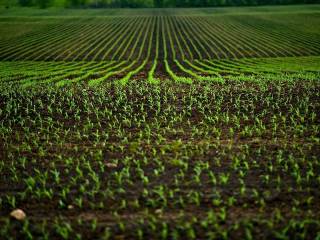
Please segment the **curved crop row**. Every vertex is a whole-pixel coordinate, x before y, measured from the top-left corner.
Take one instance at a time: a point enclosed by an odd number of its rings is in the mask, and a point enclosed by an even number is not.
[[[42,19],[36,19],[44,25],[43,30],[34,29],[34,34],[27,34],[20,37],[0,42],[0,60],[32,60],[79,61],[84,60],[105,61],[134,60],[139,54],[144,38],[154,34],[158,28],[163,29],[162,33],[156,36],[157,40],[153,42],[150,56],[155,56],[160,47],[167,47],[166,56],[163,51],[158,55],[158,59],[167,59],[171,61],[178,59],[193,61],[200,60],[247,58],[301,56],[318,55],[320,51],[320,40],[314,31],[303,31],[299,26],[303,23],[297,22],[299,31],[295,32],[290,21],[287,29],[285,22],[281,21],[280,17],[274,15],[272,19],[265,15],[238,15],[202,16],[198,15],[181,16],[162,13],[158,16],[143,15],[139,16],[96,17],[57,20],[50,24],[50,30]],[[164,33],[166,39],[164,45],[156,43]],[[145,49],[142,55],[146,57]]]

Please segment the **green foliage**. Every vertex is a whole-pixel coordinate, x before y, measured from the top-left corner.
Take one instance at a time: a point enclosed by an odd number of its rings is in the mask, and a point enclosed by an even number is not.
[[[19,88],[19,80],[15,81],[13,76],[21,76],[30,66],[40,69],[42,63],[14,62],[0,68],[1,85],[0,132],[2,155],[0,162],[0,185],[1,189],[0,208],[3,213],[0,219],[0,238],[29,239],[40,237],[46,239],[79,239],[81,235],[87,238],[140,238],[165,239],[169,238],[192,239],[206,239],[210,236],[232,239],[250,239],[257,235],[278,238],[314,239],[320,228],[319,209],[313,207],[319,200],[319,128],[318,124],[319,74],[310,79],[306,71],[298,75],[260,73],[252,78],[230,79],[224,84],[206,81],[185,84],[164,79],[157,84],[150,83],[145,79],[130,81],[124,86],[114,83],[119,80],[105,82],[98,88],[93,88],[84,82],[57,88],[54,84],[37,84],[27,89]],[[9,212],[17,207],[25,210],[28,218],[20,224],[9,218]],[[248,211],[260,217],[247,218]],[[63,67],[63,62],[58,62],[59,67]],[[10,76],[4,72],[10,69]]]
[[[31,6],[33,3],[33,1],[31,0],[18,0],[18,3],[22,6]]]
[[[320,0],[253,0],[196,0],[192,1],[188,0],[51,0],[17,0],[20,6],[39,6],[43,8],[50,6],[55,6],[62,7],[60,6],[73,7],[91,7],[95,8],[110,7],[130,8],[149,7],[161,8],[164,7],[204,7],[227,6],[246,6],[265,5],[288,4],[320,3]],[[13,4],[9,0],[5,0],[8,2],[2,3],[8,6]]]
[[[320,177],[320,68],[319,17],[314,8],[300,7],[265,8],[209,9],[151,9],[123,10],[115,9],[91,10],[18,8],[8,11],[2,8],[0,30],[0,61],[0,239],[253,239],[257,236],[263,239],[319,239],[320,225],[319,191]],[[9,215],[17,207],[25,212],[26,218],[20,222]],[[270,11],[262,14],[261,9]]]
[[[36,0],[36,5],[37,5],[41,8],[45,8],[49,7],[52,3],[52,0]]]

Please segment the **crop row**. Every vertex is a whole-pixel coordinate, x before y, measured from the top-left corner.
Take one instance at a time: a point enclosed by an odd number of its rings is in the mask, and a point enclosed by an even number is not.
[[[319,125],[320,101],[319,80],[310,79],[306,73],[288,80],[283,74],[268,79],[262,74],[255,75],[253,82],[248,75],[245,81],[232,81],[228,84],[204,81],[197,84],[177,84],[172,81],[162,81],[157,85],[142,81],[129,81],[125,88],[109,82],[95,89],[83,84],[76,84],[60,88],[47,84],[25,89],[6,84],[0,85],[0,238],[13,239],[174,239],[253,239],[257,236],[267,236],[271,239],[319,239],[320,224],[319,193],[320,176]],[[1,74],[9,74],[21,68],[32,78],[34,62],[18,64],[2,63]],[[9,218],[10,211],[16,208],[22,208],[28,216],[22,223]],[[49,63],[39,62],[39,70],[49,64],[52,74],[61,74],[58,69],[59,63]],[[65,63],[63,70],[86,64],[88,69],[98,63]],[[276,65],[282,60],[263,59],[259,66]],[[233,65],[240,65],[251,60],[238,60]],[[145,65],[141,62],[131,69],[136,70]],[[223,65],[233,66],[227,61],[223,61]],[[207,65],[211,62],[200,62]]]
[[[203,16],[138,16],[103,18],[96,17],[88,18],[79,18],[50,22],[47,27],[37,28],[34,24],[34,32],[0,41],[0,60],[32,60],[79,61],[83,60],[104,61],[120,60],[131,61],[144,61],[149,54],[151,58],[162,59],[173,61],[177,59],[185,60],[257,57],[273,57],[318,55],[320,51],[320,44],[319,39],[315,33],[309,32],[295,31],[291,25],[287,26],[273,22],[268,18],[253,16],[226,16],[217,17]],[[29,21],[33,24],[34,19],[30,18],[15,22],[15,26],[26,23],[21,21]],[[37,19],[41,24],[45,25],[45,19]],[[149,53],[146,50],[151,43],[151,48]],[[295,22],[300,27],[301,22]],[[167,53],[163,50],[167,48]]]
[[[159,82],[159,79],[169,79],[180,82],[204,81],[223,81],[223,79],[240,79],[245,76],[253,76],[261,74],[296,74],[309,72],[311,74],[317,74],[319,71],[319,57],[297,57],[275,58],[246,58],[235,60],[195,60],[191,61],[187,60],[177,60],[171,61],[151,60],[151,43],[153,41],[151,34],[149,40],[146,36],[141,44],[150,43],[146,50],[147,55],[144,61],[117,61],[87,62],[83,61],[79,62],[42,62],[28,61],[6,62],[0,62],[0,84],[22,85],[26,87],[41,84],[54,84],[57,86],[62,86],[77,82],[86,83],[90,85],[97,85],[109,81],[113,81],[125,84],[131,79],[146,79],[150,82]],[[161,41],[156,38],[156,44],[159,45]],[[164,47],[164,54],[167,55],[167,49]],[[142,49],[138,56],[142,55]],[[156,35],[160,35],[160,30]],[[158,56],[158,50],[155,55]]]

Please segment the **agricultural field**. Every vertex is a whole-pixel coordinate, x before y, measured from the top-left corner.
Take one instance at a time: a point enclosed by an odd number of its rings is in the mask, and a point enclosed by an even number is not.
[[[320,5],[224,8],[190,9],[76,9],[0,9],[0,239],[316,239],[320,238]],[[17,209],[21,209],[26,216],[11,214]]]

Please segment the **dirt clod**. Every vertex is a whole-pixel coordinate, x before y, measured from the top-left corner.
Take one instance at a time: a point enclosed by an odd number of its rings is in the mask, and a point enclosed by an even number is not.
[[[26,215],[24,211],[20,209],[15,209],[17,210],[13,210],[10,214],[11,217],[19,221],[23,221],[26,217]]]
[[[106,166],[109,168],[116,168],[117,166],[117,164],[113,163],[106,163]]]

